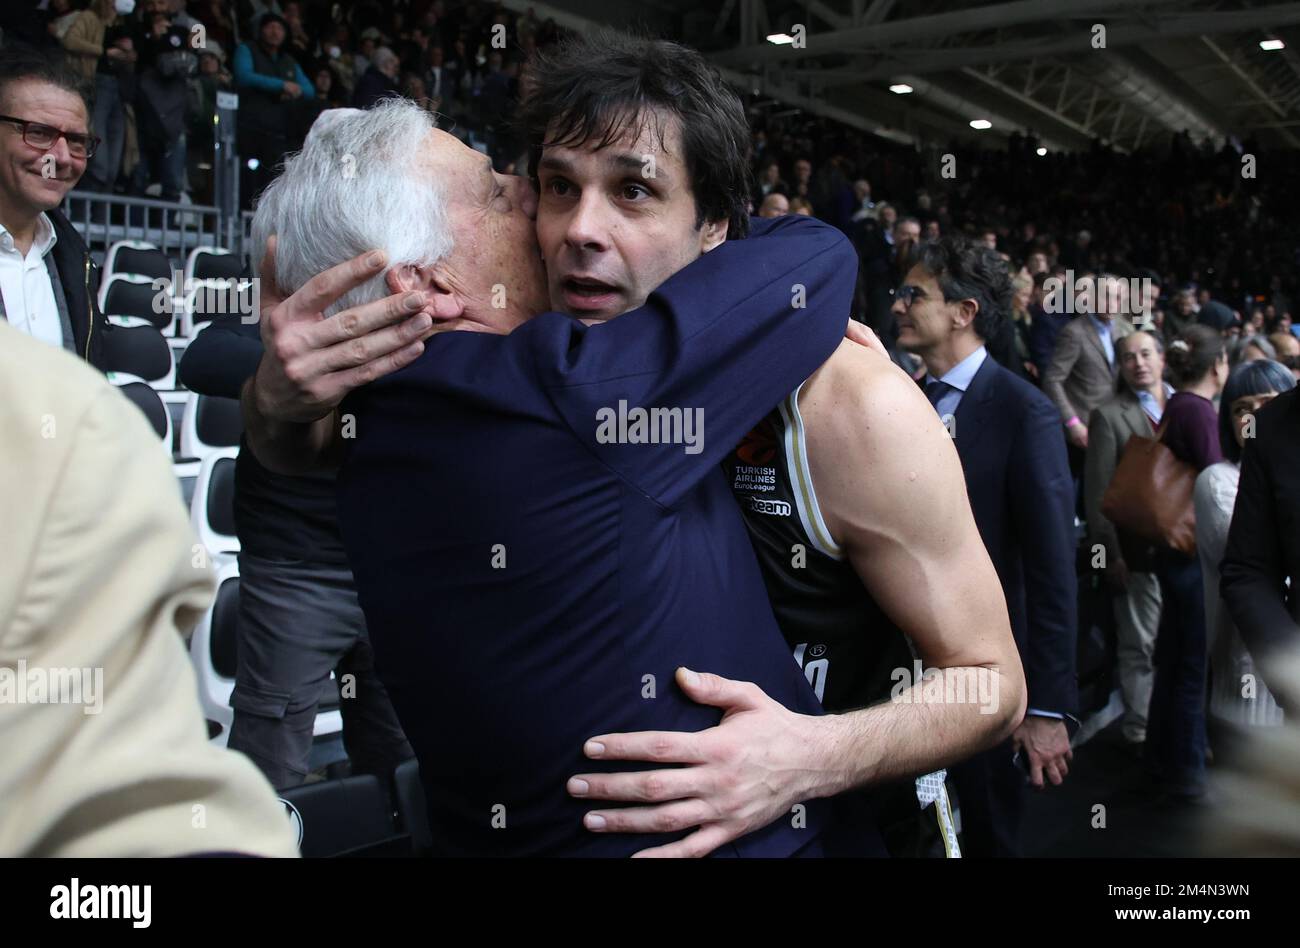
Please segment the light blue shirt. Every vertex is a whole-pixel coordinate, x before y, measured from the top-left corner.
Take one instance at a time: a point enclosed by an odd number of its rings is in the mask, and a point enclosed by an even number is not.
[[[1099,337],[1107,358],[1109,365],[1113,367],[1115,363],[1115,353],[1110,323],[1099,319],[1092,314],[1088,314],[1088,318],[1092,323]]]
[[[935,406],[941,418],[954,415],[964,394],[987,357],[986,348],[982,345],[947,372],[940,380],[950,386],[940,397]],[[928,386],[934,379],[928,372],[924,383]]]
[[[1142,408],[1155,425],[1159,425],[1164,411],[1153,395],[1144,389],[1135,394]],[[1163,384],[1166,397],[1166,401],[1174,392],[1173,387],[1167,382]]]

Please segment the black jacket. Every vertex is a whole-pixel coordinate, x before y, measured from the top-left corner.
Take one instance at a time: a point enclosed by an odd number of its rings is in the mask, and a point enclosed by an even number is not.
[[[52,252],[67,303],[77,356],[103,372],[103,333],[111,330],[104,315],[100,310],[97,301],[100,284],[100,268],[95,264],[85,243],[78,232],[62,213],[56,209],[47,212],[57,236]]]
[[[1280,395],[1256,414],[1256,436],[1245,440],[1239,487],[1225,552],[1220,568],[1220,593],[1245,644],[1257,659],[1300,644],[1300,527],[1300,388]],[[1285,578],[1292,580],[1290,588],[1285,587]]]

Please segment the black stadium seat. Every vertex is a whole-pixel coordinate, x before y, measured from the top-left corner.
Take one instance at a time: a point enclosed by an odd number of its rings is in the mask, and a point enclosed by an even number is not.
[[[232,447],[238,445],[243,429],[240,404],[237,399],[214,396],[201,396],[198,401],[195,422],[196,432],[201,442],[208,445],[219,447]]]
[[[430,854],[432,847],[432,838],[427,809],[427,801],[420,777],[418,759],[412,758],[397,766],[394,775],[394,784],[397,807],[402,828],[409,834],[414,855],[424,857]]]
[[[157,393],[150,386],[143,382],[134,381],[118,386],[119,390],[141,409],[157,433],[160,439],[166,437],[168,432],[168,418],[166,409]]]
[[[165,290],[155,290],[151,280],[116,275],[109,278],[105,285],[102,309],[106,316],[132,316],[147,320],[160,330],[166,329],[173,322],[173,309],[171,297]],[[159,307],[163,312],[155,312],[155,299],[159,300]]]
[[[244,273],[240,255],[225,253],[218,253],[200,248],[192,257],[190,278],[197,280],[211,279],[220,280],[240,278]]]
[[[167,256],[155,247],[133,247],[123,244],[116,247],[111,259],[106,262],[106,268],[111,267],[110,273],[133,274],[155,278],[172,278],[172,266]]]
[[[152,325],[137,325],[130,326],[116,325],[104,333],[102,341],[104,363],[103,370],[129,373],[151,382],[167,377],[173,368],[173,358],[165,337]]]
[[[237,666],[237,622],[240,588],[240,580],[236,577],[224,581],[219,588],[214,602],[210,646],[210,652],[213,668],[224,678],[235,679]]]
[[[235,460],[231,458],[219,458],[213,466],[207,499],[207,519],[212,528],[223,535],[235,536],[234,510]]]
[[[301,855],[310,858],[374,855],[409,855],[409,848],[404,835],[397,832],[382,786],[374,775],[363,775],[306,784],[279,791],[281,798],[294,806],[300,816],[302,830]]]

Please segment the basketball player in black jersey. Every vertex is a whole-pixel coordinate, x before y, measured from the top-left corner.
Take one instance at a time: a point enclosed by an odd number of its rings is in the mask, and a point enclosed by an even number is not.
[[[924,817],[940,852],[956,853],[942,777],[915,780],[1004,739],[1024,716],[1024,678],[998,579],[975,525],[953,441],[916,385],[880,353],[848,340],[737,449],[728,465],[735,495],[742,506],[781,629],[826,709],[843,713],[819,717],[792,714],[751,685],[679,669],[677,682],[692,698],[725,709],[721,725],[696,734],[656,732],[594,736],[587,744],[588,757],[671,764],[671,769],[573,777],[568,789],[576,797],[648,804],[590,811],[585,824],[596,832],[698,831],[649,855],[700,855],[789,813],[800,801],[874,787],[875,818],[897,852],[916,852],[926,839],[915,831]],[[635,275],[664,247],[639,247],[635,240],[636,214],[613,201],[539,208],[539,233],[566,234],[579,228],[555,217],[580,211],[584,254]],[[550,64],[546,84],[562,95],[579,95],[602,50],[573,47],[570,62]],[[602,193],[611,186],[608,171],[595,159],[566,168],[565,193]],[[689,187],[680,187],[662,200],[695,201]],[[610,312],[581,314],[606,320],[623,311],[614,300]],[[607,100],[619,94],[616,82],[600,89]]]

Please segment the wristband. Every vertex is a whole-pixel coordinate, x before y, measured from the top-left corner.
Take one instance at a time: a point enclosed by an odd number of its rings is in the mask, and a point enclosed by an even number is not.
[[[1064,424],[1068,428],[1081,424],[1080,420],[1077,415],[1072,417]]]

